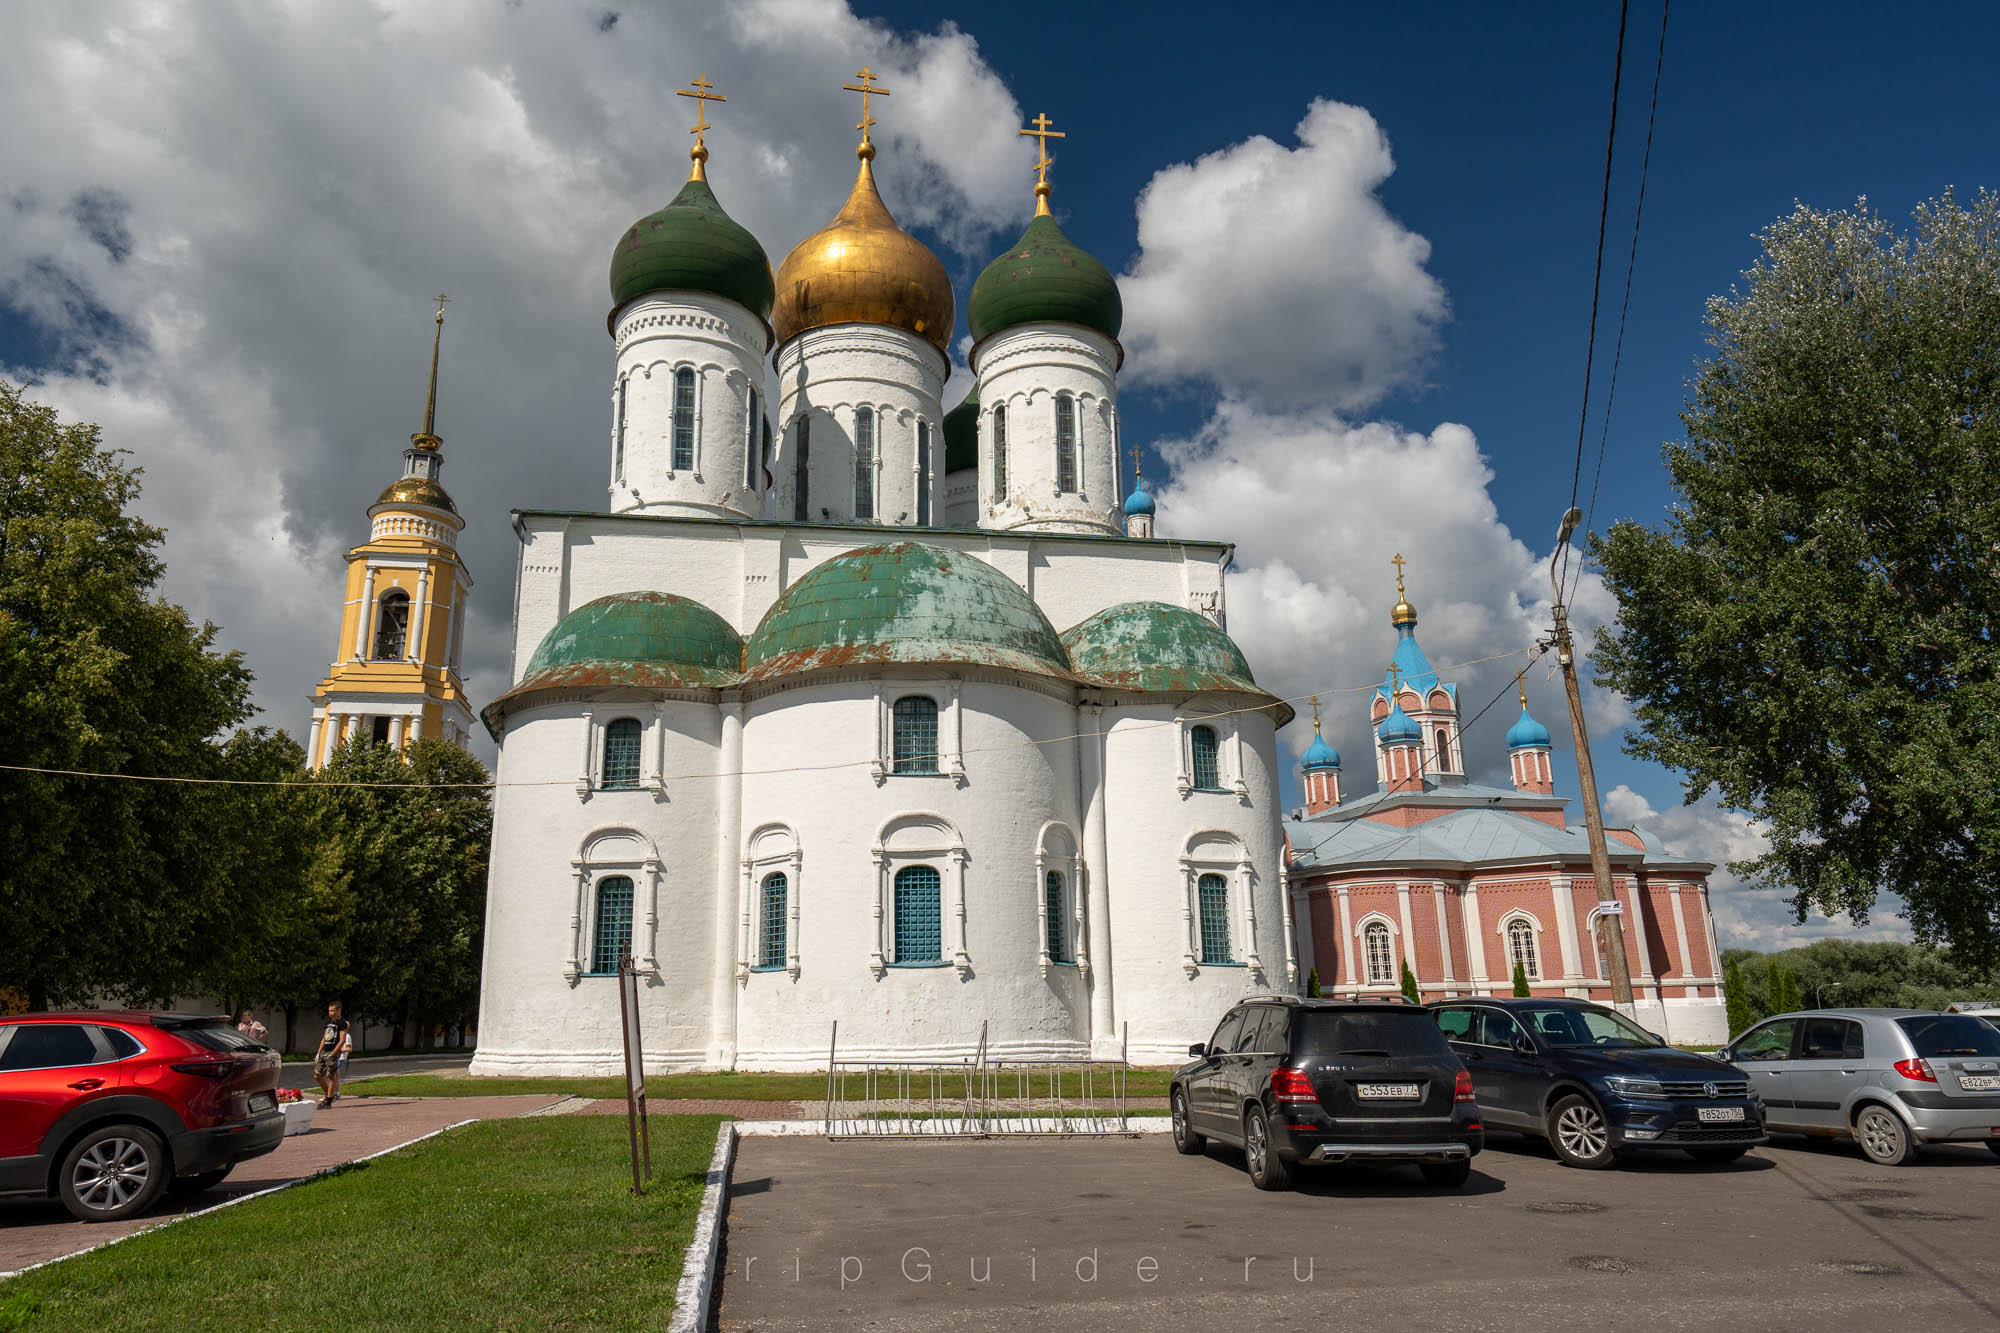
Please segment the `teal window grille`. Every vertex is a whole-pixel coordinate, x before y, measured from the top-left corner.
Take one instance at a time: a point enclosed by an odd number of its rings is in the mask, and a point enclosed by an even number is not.
[[[1076,409],[1074,397],[1067,394],[1059,394],[1056,399],[1056,439],[1057,491],[1074,492],[1078,490],[1076,448]]]
[[[993,461],[993,498],[996,502],[1005,500],[1007,488],[1007,430],[1006,409],[1004,405],[995,408],[992,415]]]
[[[875,415],[872,409],[863,406],[856,411],[854,451],[854,488],[853,511],[856,519],[872,519],[874,515],[875,431]]]
[[[893,772],[899,774],[934,774],[938,772],[938,711],[936,701],[924,696],[910,696],[896,700],[892,709]]]
[[[621,718],[612,721],[605,727],[601,787],[606,790],[635,790],[640,784],[642,725],[636,718]]]
[[[1220,790],[1219,749],[1217,734],[1214,729],[1205,725],[1197,725],[1190,730],[1190,744],[1193,786],[1201,790]]]
[[[929,866],[911,866],[898,871],[894,880],[894,961],[901,964],[942,962],[941,879],[938,870]]]
[[[762,886],[761,923],[758,966],[768,968],[781,968],[787,963],[788,898],[788,877],[780,871],[765,876]]]
[[[1225,964],[1233,961],[1230,951],[1227,884],[1224,876],[1217,874],[1204,874],[1199,879],[1197,887],[1202,950],[1201,961],[1205,964]]]
[[[916,525],[920,527],[931,526],[931,429],[927,421],[917,422],[917,470]]]
[[[695,405],[696,399],[695,376],[693,368],[681,367],[674,374],[674,404],[672,426],[672,468],[677,471],[693,470],[695,455]]]
[[[745,482],[746,488],[754,491],[760,489],[758,442],[760,417],[758,391],[753,387],[748,390],[746,409],[746,429],[745,452],[746,465]]]
[[[1047,922],[1047,951],[1051,962],[1069,962],[1067,918],[1065,910],[1065,880],[1062,873],[1050,870],[1046,873],[1044,887]]]
[[[803,414],[797,419],[796,430],[797,450],[795,460],[794,495],[794,520],[801,523],[809,521],[809,497],[808,493],[810,442],[810,414]]]
[[[616,973],[620,960],[630,955],[632,937],[633,881],[627,876],[610,876],[599,881],[596,894],[595,928],[591,970],[594,974]]]

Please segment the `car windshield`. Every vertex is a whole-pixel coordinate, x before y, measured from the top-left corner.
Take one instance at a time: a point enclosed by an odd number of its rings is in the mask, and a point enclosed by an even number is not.
[[[1429,1012],[1412,1008],[1408,1009],[1343,1011],[1306,1009],[1299,1013],[1295,1030],[1294,1053],[1321,1056],[1362,1053],[1386,1055],[1427,1054],[1449,1054],[1449,1045]]]
[[[1570,1008],[1529,1009],[1520,1013],[1546,1043],[1555,1048],[1651,1049],[1663,1045],[1658,1038],[1611,1010],[1592,1008]]]
[[[1910,1039],[1918,1057],[1935,1057],[1959,1055],[1978,1056],[2000,1056],[2000,1031],[1969,1015],[1938,1015],[1899,1018],[1897,1022]]]

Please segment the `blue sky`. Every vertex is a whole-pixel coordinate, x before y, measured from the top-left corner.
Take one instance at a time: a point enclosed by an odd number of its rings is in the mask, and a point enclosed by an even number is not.
[[[1574,458],[1617,13],[1615,4],[1236,7],[1018,4],[951,8],[786,0],[581,7],[460,1],[155,10],[122,0],[26,10],[0,63],[0,106],[21,132],[1,143],[0,370],[105,432],[148,470],[142,513],[168,527],[169,591],[249,653],[269,722],[303,732],[304,701],[332,646],[328,591],[420,408],[431,291],[452,291],[439,419],[477,584],[466,658],[475,698],[505,688],[512,506],[601,508],[609,350],[603,340],[604,264],[624,226],[668,198],[685,172],[685,80],[705,70],[732,99],[711,113],[717,194],[777,260],[837,208],[852,170],[852,98],[837,89],[864,61],[889,75],[878,168],[890,206],[943,257],[961,296],[1031,208],[1025,118],[1045,110],[1071,137],[1056,146],[1056,207],[1068,234],[1121,274],[1129,313],[1121,406],[1127,440],[1146,442],[1163,531],[1238,541],[1230,623],[1264,681],[1282,693],[1356,685],[1387,661],[1392,551],[1407,553],[1424,641],[1439,665],[1517,649],[1545,622],[1546,562]],[[1641,242],[1595,524],[1658,520],[1670,498],[1659,459],[1703,343],[1703,305],[1755,258],[1754,233],[1793,206],[1870,205],[1900,220],[1923,198],[2000,179],[1989,91],[2000,9],[1741,6],[1682,2],[1673,9]],[[1741,820],[1710,807],[1680,812],[1674,776],[1618,754],[1622,701],[1590,692],[1601,781],[1619,817],[1651,816],[1682,852],[1720,861],[1756,848]],[[1610,367],[1661,9],[1632,5],[1605,271],[1596,408]],[[1284,227],[1289,177],[1310,178],[1333,219],[1322,236]],[[1251,193],[1223,242],[1190,216],[1231,180]],[[1467,738],[1481,777],[1504,775],[1504,705]],[[1329,737],[1366,756],[1357,695],[1328,699]],[[1511,661],[1459,673],[1469,709],[1503,687]],[[1529,683],[1537,714],[1561,732],[1556,686],[1538,671]],[[1770,943],[1779,912],[1768,901],[1742,918],[1746,938]],[[1352,372],[1372,389],[1313,393],[1321,350],[1330,381]],[[1585,631],[1613,609],[1587,584],[1577,607]],[[1258,312],[1283,310],[1288,325],[1256,343]]]

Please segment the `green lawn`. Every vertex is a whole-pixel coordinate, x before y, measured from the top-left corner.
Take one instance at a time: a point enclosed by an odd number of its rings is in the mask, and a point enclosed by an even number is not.
[[[621,1099],[626,1095],[623,1077],[528,1077],[474,1078],[463,1075],[410,1075],[381,1075],[347,1082],[342,1093],[356,1097],[387,1096],[453,1097],[546,1094],[567,1095],[599,1099]],[[685,1098],[768,1101],[823,1100],[827,1090],[826,1074],[716,1073],[649,1076],[646,1081],[650,1101]],[[1166,1097],[1171,1071],[1134,1068],[1127,1077],[1128,1097]],[[1006,1078],[998,1090],[1005,1096],[1018,1091],[1012,1078]],[[1067,1075],[1060,1081],[1065,1095],[1076,1088],[1075,1076]],[[850,1097],[861,1094],[861,1080],[850,1078],[847,1091]],[[1047,1079],[1034,1079],[1035,1095],[1047,1096]],[[1095,1086],[1102,1101],[1109,1084],[1100,1075]]]
[[[656,1329],[667,1323],[714,1145],[718,1117],[675,1116],[651,1121],[654,1179],[644,1198],[632,1198],[625,1122],[614,1117],[540,1118],[481,1123],[277,1195],[197,1218],[0,1283],[0,1328],[187,1329],[233,1327],[353,1328]]]

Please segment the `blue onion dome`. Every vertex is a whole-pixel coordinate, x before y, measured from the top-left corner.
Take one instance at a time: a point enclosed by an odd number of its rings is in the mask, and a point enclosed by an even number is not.
[[[1551,742],[1550,731],[1530,715],[1524,693],[1523,695],[1521,716],[1505,735],[1510,750],[1533,747],[1549,747]]]
[[[1423,738],[1421,727],[1402,710],[1399,702],[1394,704],[1378,730],[1378,737],[1383,744],[1422,744]]]
[[[1147,491],[1135,485],[1135,489],[1128,496],[1122,509],[1127,516],[1152,516],[1156,513],[1155,501]]]
[[[1325,768],[1339,769],[1340,765],[1340,758],[1337,751],[1327,743],[1322,734],[1316,731],[1314,739],[1303,755],[1301,767],[1307,770]]]

